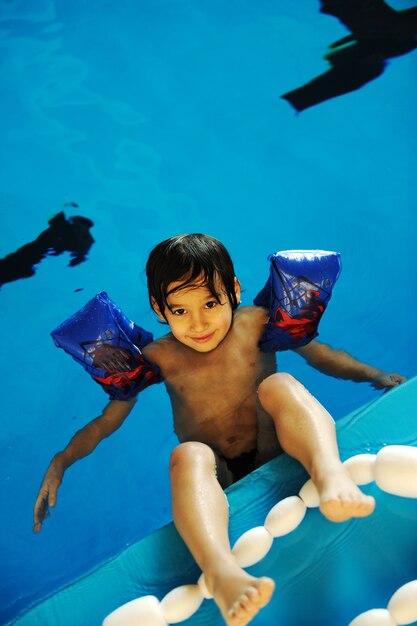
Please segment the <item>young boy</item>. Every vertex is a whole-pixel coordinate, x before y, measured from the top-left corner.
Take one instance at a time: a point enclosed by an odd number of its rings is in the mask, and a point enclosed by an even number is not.
[[[145,346],[142,351],[145,358],[159,367],[172,404],[175,431],[181,443],[172,452],[170,470],[173,516],[176,527],[205,575],[206,582],[228,626],[244,626],[268,602],[275,586],[270,578],[253,578],[238,566],[231,552],[228,535],[228,509],[223,489],[277,455],[283,450],[301,462],[312,478],[320,494],[320,509],[327,518],[336,522],[369,515],[374,509],[374,499],[363,494],[351,480],[339,458],[333,419],[314,397],[290,374],[276,371],[275,354],[261,352],[258,343],[268,319],[268,311],[262,307],[250,306],[239,308],[240,288],[229,254],[219,241],[206,235],[179,235],[161,243],[151,252],[146,268],[151,306],[161,320],[168,323],[171,332]],[[77,460],[92,452],[99,442],[119,428],[134,407],[135,398],[127,401],[111,400],[101,415],[77,432],[65,449],[53,458],[42,483],[34,509],[34,529],[37,533],[48,514],[48,506],[55,506],[58,489],[66,469]],[[368,381],[378,388],[391,388],[406,380],[398,374],[388,374],[358,361],[346,353],[314,340],[307,345],[296,350],[310,365],[331,376],[358,381]],[[124,352],[103,352],[101,364],[116,372],[127,368]]]

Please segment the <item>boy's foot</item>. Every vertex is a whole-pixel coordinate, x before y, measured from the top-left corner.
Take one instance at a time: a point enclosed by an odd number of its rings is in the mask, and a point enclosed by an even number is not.
[[[374,511],[375,505],[375,501],[373,497],[365,495],[352,480],[343,465],[341,467],[329,472],[319,481],[316,477],[314,481],[319,492],[320,498],[320,510],[326,518],[333,522],[343,522],[353,517],[364,517],[369,515]]]
[[[253,619],[260,609],[268,603],[275,588],[275,584],[273,580],[266,577],[256,578],[249,575],[236,564],[224,564],[224,567],[211,578],[206,576],[206,583],[209,590],[217,604],[221,612],[227,626],[244,626]]]

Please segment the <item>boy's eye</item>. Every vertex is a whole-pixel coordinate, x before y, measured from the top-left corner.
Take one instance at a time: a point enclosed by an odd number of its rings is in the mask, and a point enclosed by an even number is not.
[[[210,309],[214,308],[218,303],[215,301],[210,301],[206,303],[206,307]]]
[[[176,315],[180,316],[184,314],[185,313],[185,309],[181,308],[179,309],[177,309],[171,312],[175,315]]]

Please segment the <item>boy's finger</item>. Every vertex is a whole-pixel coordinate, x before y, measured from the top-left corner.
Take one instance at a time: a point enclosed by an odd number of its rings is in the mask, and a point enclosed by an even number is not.
[[[43,523],[50,515],[49,511],[46,509],[44,509],[35,514],[34,519],[33,531],[36,533],[39,532],[41,528]]]
[[[44,512],[41,506],[35,506],[34,517],[34,528],[41,525],[44,518]]]
[[[55,507],[57,502],[59,484],[61,483],[57,482],[52,485],[50,485],[50,487],[48,495],[48,503],[49,507]]]
[[[38,533],[41,529],[42,525],[42,522],[38,521],[40,522],[35,522],[33,526],[33,531],[34,533]]]
[[[48,501],[49,507],[55,507],[56,505],[57,498],[57,494],[55,492],[54,494],[50,494],[49,497]]]
[[[35,511],[36,521],[42,521],[45,517],[47,510],[47,503],[43,500],[38,506]]]

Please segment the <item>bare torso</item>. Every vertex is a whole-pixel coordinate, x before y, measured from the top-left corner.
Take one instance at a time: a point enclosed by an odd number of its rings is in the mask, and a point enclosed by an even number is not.
[[[175,431],[180,441],[202,441],[226,457],[233,458],[259,446],[260,423],[262,432],[269,430],[266,440],[275,431],[267,424],[269,416],[263,415],[257,400],[257,388],[263,379],[275,372],[275,354],[263,354],[258,347],[259,338],[267,321],[267,311],[258,307],[243,307],[235,312],[232,327],[220,345],[211,352],[200,353],[176,340],[171,333],[143,348],[144,355],[160,367],[172,405]]]

